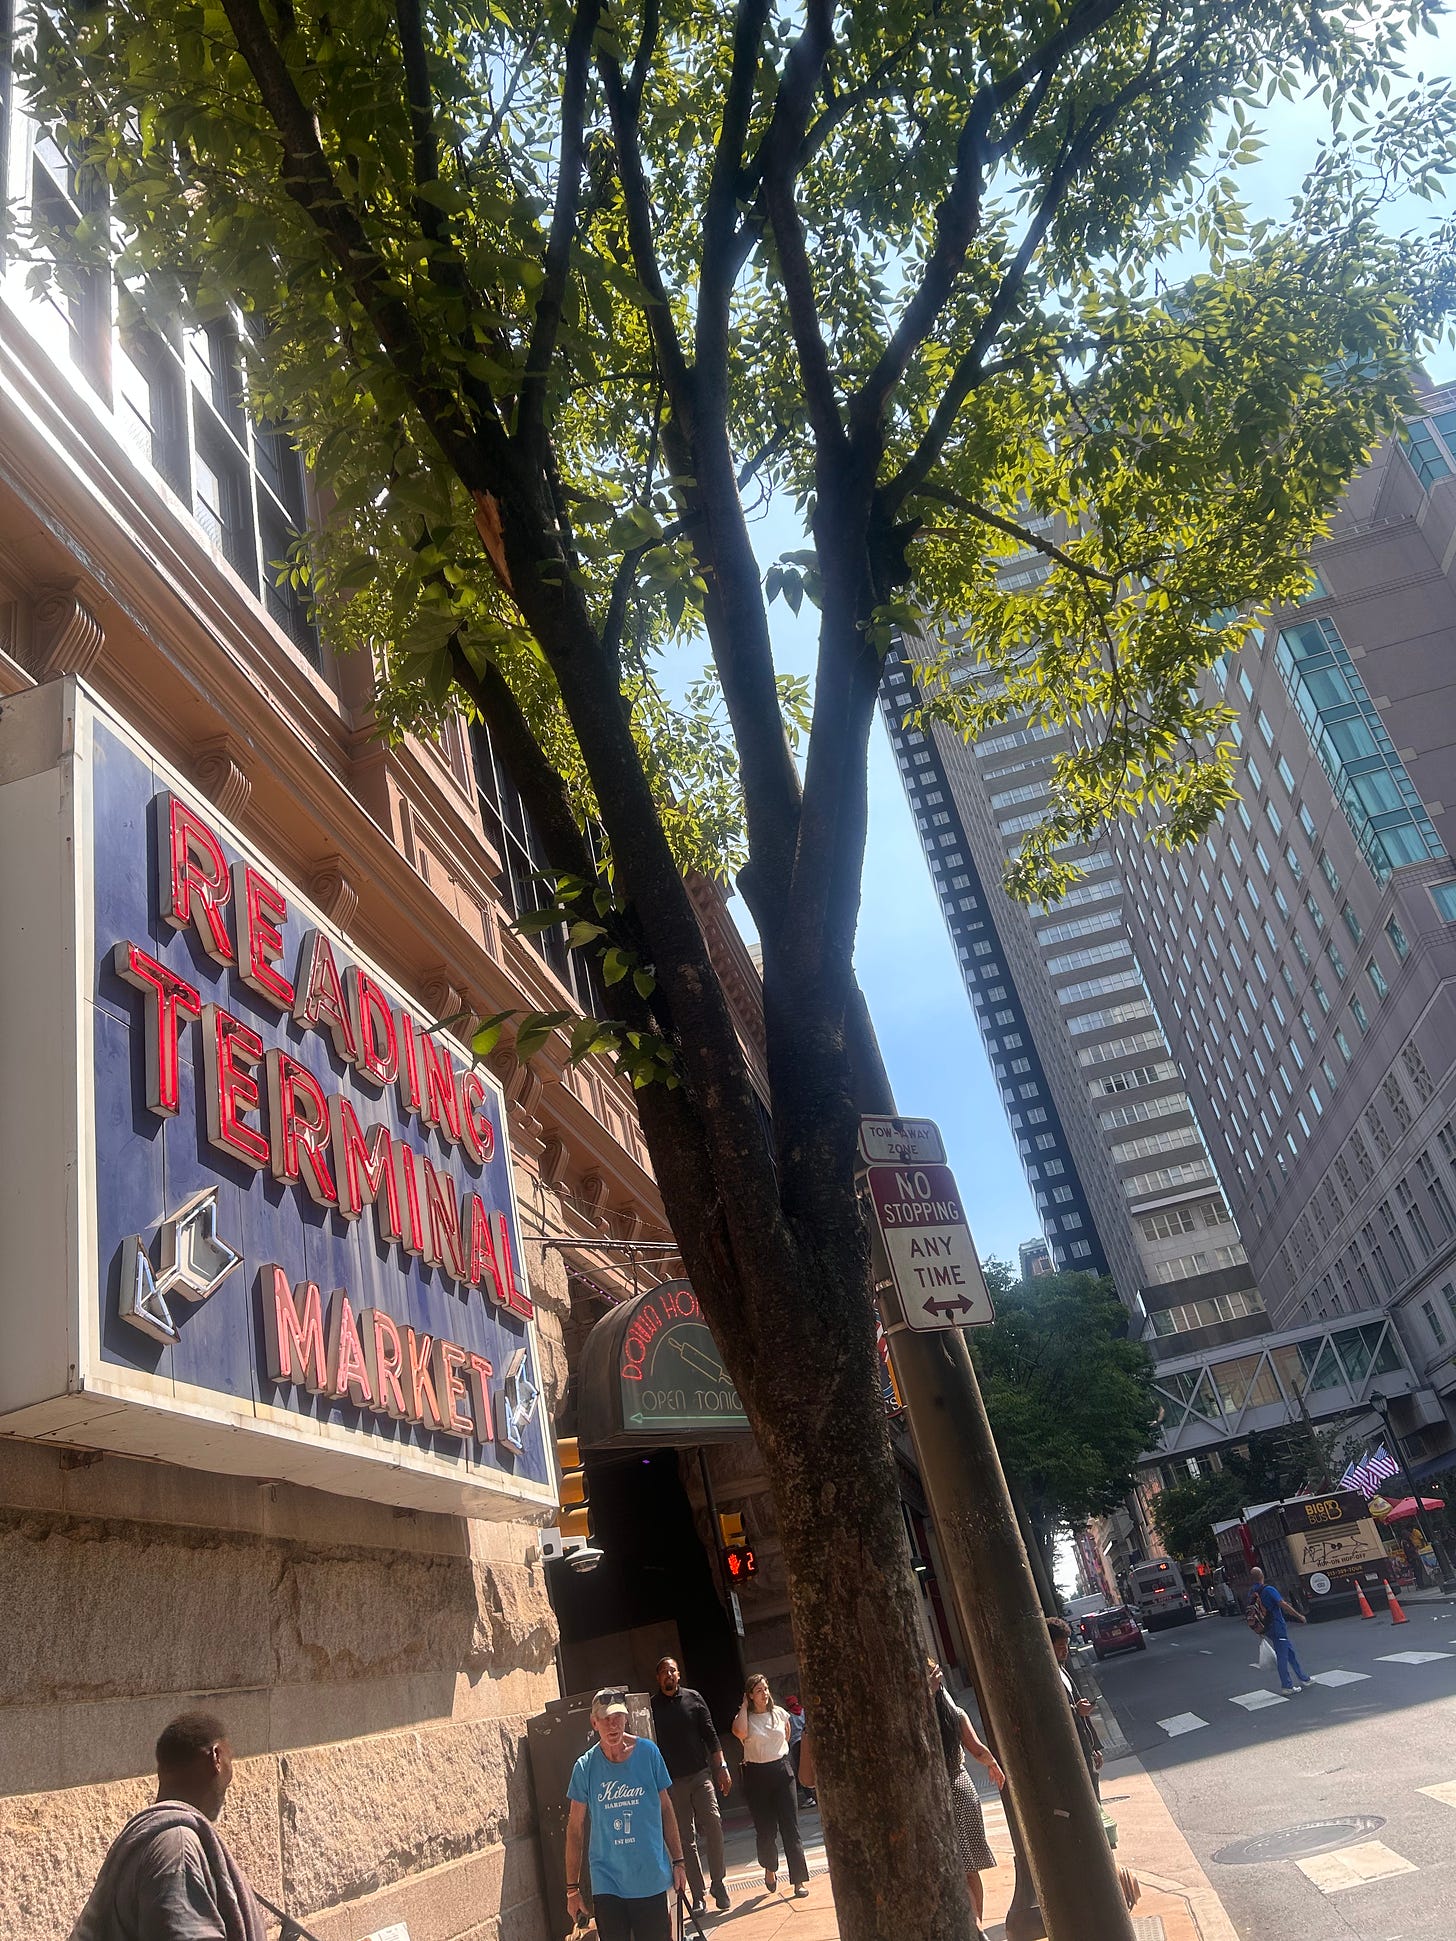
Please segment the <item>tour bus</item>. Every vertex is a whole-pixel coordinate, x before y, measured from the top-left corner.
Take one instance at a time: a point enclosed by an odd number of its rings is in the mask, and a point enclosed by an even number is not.
[[[1151,1631],[1196,1622],[1197,1611],[1178,1563],[1172,1559],[1161,1558],[1131,1566],[1128,1574],[1133,1601],[1147,1630]]]

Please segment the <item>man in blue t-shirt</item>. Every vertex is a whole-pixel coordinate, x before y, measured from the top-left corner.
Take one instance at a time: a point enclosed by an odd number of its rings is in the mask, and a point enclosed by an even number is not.
[[[594,1916],[600,1941],[672,1941],[667,1890],[684,1891],[686,1877],[681,1840],[670,1797],[668,1769],[654,1741],[627,1733],[628,1709],[622,1691],[602,1690],[592,1699],[591,1718],[599,1740],[575,1764],[568,1790],[570,1805],[566,1839],[567,1911],[579,1925],[584,1919],[580,1888],[584,1825],[590,1816],[589,1852]]]
[[[1251,1572],[1253,1587],[1251,1602],[1257,1601],[1263,1607],[1264,1617],[1263,1633],[1275,1651],[1282,1691],[1288,1694],[1298,1693],[1312,1682],[1302,1669],[1288,1634],[1286,1617],[1302,1624],[1307,1622],[1306,1618],[1286,1603],[1277,1587],[1268,1584],[1261,1569],[1255,1567]]]

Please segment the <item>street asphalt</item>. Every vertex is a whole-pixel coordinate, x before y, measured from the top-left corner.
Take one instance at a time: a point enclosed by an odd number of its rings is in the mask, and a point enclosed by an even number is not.
[[[1240,1620],[1216,1618],[1149,1636],[1147,1650],[1111,1657],[1096,1669],[1106,1700],[1218,1892],[1239,1935],[1270,1941],[1349,1936],[1364,1941],[1449,1941],[1456,1933],[1456,1601],[1410,1604],[1406,1625],[1393,1626],[1387,1614],[1290,1628],[1298,1657],[1315,1683],[1297,1697],[1281,1700],[1276,1677],[1257,1668],[1258,1641]],[[1117,1817],[1117,1767],[1110,1763],[1103,1785],[1104,1805]],[[1227,1851],[1256,1836],[1271,1836],[1266,1855]]]

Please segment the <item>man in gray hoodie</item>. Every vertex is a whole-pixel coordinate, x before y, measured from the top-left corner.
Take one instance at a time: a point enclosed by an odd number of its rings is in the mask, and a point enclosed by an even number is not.
[[[248,1881],[214,1827],[232,1778],[233,1758],[224,1723],[208,1714],[190,1713],[171,1721],[156,1744],[157,1801],[134,1816],[121,1830],[107,1854],[90,1897],[73,1930],[70,1941],[266,1941],[263,1916]]]

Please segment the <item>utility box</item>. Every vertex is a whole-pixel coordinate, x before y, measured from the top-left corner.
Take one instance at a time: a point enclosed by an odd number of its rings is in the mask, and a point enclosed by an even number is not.
[[[565,1850],[568,1813],[567,1791],[575,1761],[596,1741],[591,1722],[592,1693],[588,1691],[550,1702],[542,1713],[527,1721],[527,1740],[537,1812],[538,1839],[550,1936],[565,1936],[572,1928],[565,1897]],[[637,1736],[653,1738],[650,1696],[644,1692],[628,1692],[629,1731]],[[584,1843],[582,1870],[582,1893],[590,1900],[590,1872]]]

